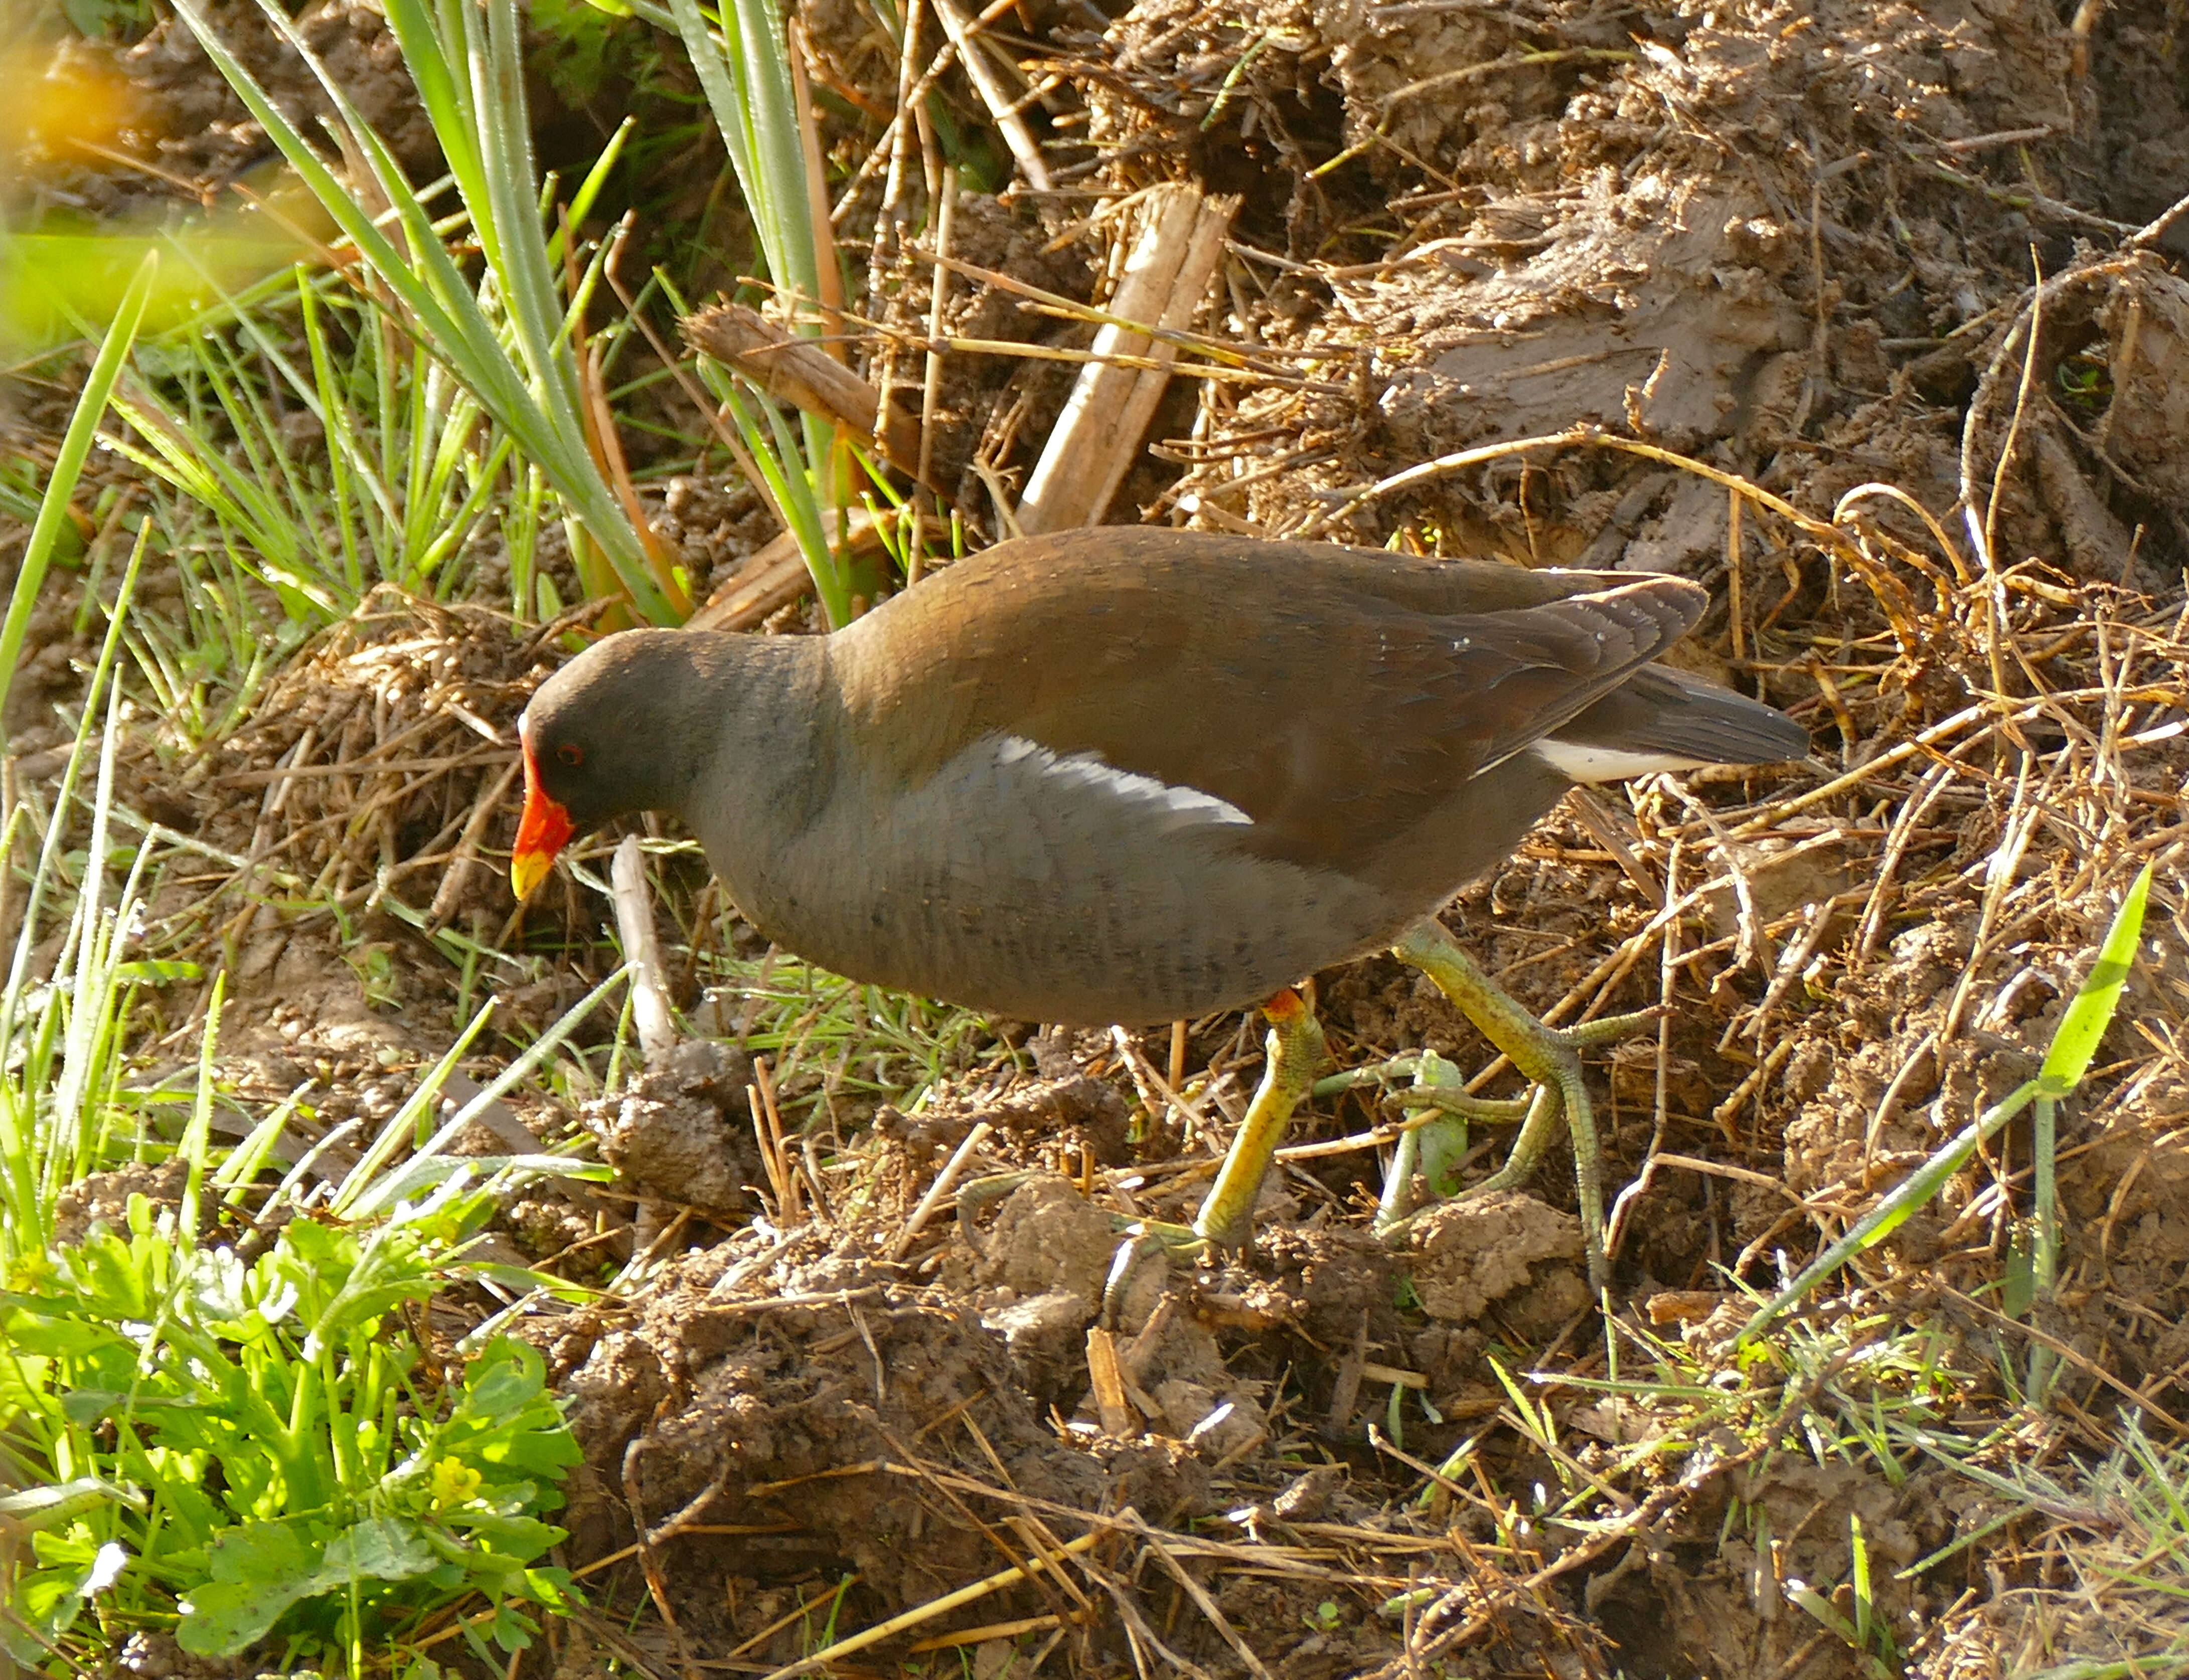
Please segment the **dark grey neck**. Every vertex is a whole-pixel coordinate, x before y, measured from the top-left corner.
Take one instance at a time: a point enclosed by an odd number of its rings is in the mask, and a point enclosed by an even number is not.
[[[700,682],[693,687],[704,715],[687,721],[694,738],[711,744],[697,761],[677,799],[664,805],[700,836],[717,874],[736,897],[744,877],[794,845],[828,795],[831,778],[825,744],[835,704],[829,684],[824,638],[738,636],[696,637],[693,655]]]

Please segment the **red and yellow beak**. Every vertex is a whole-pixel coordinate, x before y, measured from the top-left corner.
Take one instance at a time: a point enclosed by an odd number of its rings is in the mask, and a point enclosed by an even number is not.
[[[521,720],[519,727],[525,785],[525,799],[512,861],[511,879],[514,896],[521,903],[547,874],[557,857],[573,835],[574,828],[566,807],[543,791],[529,733]]]

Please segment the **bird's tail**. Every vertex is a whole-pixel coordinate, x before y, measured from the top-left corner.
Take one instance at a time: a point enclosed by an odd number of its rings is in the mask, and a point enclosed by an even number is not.
[[[1618,688],[1536,744],[1534,751],[1573,781],[1592,783],[1705,765],[1770,763],[1806,757],[1811,747],[1807,731],[1793,719],[1768,705],[1660,665],[1639,670]]]

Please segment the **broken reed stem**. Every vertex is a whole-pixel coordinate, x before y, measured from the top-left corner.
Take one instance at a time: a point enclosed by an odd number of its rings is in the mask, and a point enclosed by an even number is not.
[[[827,187],[826,172],[807,70],[812,48],[802,17],[794,8],[785,19],[787,53],[807,198],[808,223],[822,320],[820,334],[832,354],[840,356],[843,307],[846,302]]]
[[[910,501],[911,523],[907,542],[906,587],[919,582],[926,558],[925,521],[933,512],[932,477],[934,440],[944,371],[945,353],[937,347],[925,351],[922,388],[916,482]],[[951,277],[948,269],[939,263],[932,266],[928,330],[931,347],[940,343],[947,316]],[[945,171],[936,201],[936,239],[938,250],[947,254],[953,242],[957,190],[954,179]]]
[[[1061,1628],[1066,1625],[1066,1619],[1061,1613],[1052,1613],[990,1624],[917,1641],[907,1648],[909,1655],[916,1655],[986,1643],[993,1639],[1015,1639],[1025,1634]]]
[[[1113,1332],[1095,1325],[1086,1331],[1085,1349],[1090,1389],[1095,1401],[1099,1425],[1105,1434],[1119,1440],[1131,1440],[1137,1433],[1137,1419],[1126,1395]]]
[[[1085,366],[1027,483],[1018,506],[1019,526],[1028,535],[1096,524],[1140,452],[1140,444],[1171,374],[1176,347],[1154,338],[1143,322],[1174,331],[1190,325],[1214,274],[1237,199],[1208,197],[1185,184],[1165,184],[1144,195],[1140,228],[1126,253],[1122,277],[1109,307],[1117,321],[1099,330]],[[1145,358],[1149,365],[1134,369],[1122,365],[1125,358]]]
[[[897,108],[891,127],[884,189],[869,251],[867,294],[880,308],[890,295],[890,270],[906,249],[907,218],[904,211],[913,126],[908,115],[913,107],[918,48],[922,12],[921,0],[907,0],[901,28]],[[885,365],[881,371],[880,384],[885,392],[893,382],[892,371]]]
[[[901,472],[913,472],[920,461],[921,442],[916,421],[888,404],[884,393],[841,365],[829,352],[841,345],[792,335],[749,307],[727,303],[699,310],[679,323],[687,342],[746,377],[769,394],[809,414],[855,431]]]
[[[1726,545],[1728,572],[1728,620],[1733,653],[1736,661],[1745,662],[1748,655],[1743,581],[1743,497],[1739,491],[1728,489],[1728,529]]]
[[[753,1058],[754,1080],[746,1087],[752,1123],[762,1158],[762,1163],[776,1196],[780,1224],[787,1230],[798,1223],[798,1210],[795,1182],[785,1145],[783,1125],[775,1099],[772,1078],[765,1058]]]

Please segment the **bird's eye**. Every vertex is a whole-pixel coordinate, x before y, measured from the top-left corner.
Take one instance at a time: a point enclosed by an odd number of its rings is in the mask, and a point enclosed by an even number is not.
[[[565,742],[556,748],[556,756],[562,764],[572,767],[577,767],[583,764],[585,755],[582,747],[576,744]]]

